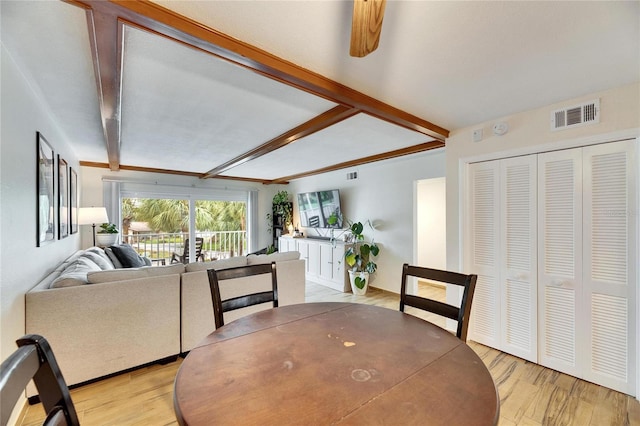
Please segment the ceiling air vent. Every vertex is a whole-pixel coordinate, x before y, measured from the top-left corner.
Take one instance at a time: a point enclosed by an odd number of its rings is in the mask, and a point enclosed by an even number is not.
[[[600,107],[599,106],[599,99],[578,105],[551,112],[551,130],[558,130],[580,126],[599,122]]]

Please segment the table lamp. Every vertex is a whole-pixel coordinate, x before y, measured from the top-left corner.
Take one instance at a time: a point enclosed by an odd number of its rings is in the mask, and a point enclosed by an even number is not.
[[[78,225],[92,225],[93,231],[93,246],[97,245],[96,244],[96,234],[95,230],[96,224],[108,223],[109,219],[108,218],[107,212],[105,207],[80,207],[78,213]]]

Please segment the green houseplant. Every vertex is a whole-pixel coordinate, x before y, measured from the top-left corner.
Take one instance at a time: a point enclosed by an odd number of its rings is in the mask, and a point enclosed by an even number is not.
[[[372,240],[367,242],[364,235],[364,225],[360,222],[350,223],[350,230],[354,244],[345,250],[345,261],[349,268],[349,274],[352,290],[354,294],[365,294],[368,287],[370,275],[377,271],[377,265],[372,258],[379,254],[379,246]],[[370,220],[366,223],[373,229]]]
[[[283,234],[288,225],[293,225],[293,203],[289,201],[289,195],[286,189],[278,192],[273,196],[272,203],[272,212],[266,214],[267,226],[267,232],[273,237],[273,243],[266,248],[270,252],[274,252],[278,251],[277,246],[277,238],[280,234],[276,231],[279,229]]]
[[[98,232],[98,233],[103,234],[118,234],[119,230],[116,228],[115,224],[109,223],[104,223],[100,225],[100,229],[101,228]]]
[[[119,234],[119,230],[117,229],[115,224],[109,223],[104,223],[100,225],[100,229],[97,233],[96,237],[96,241],[99,246],[109,246],[114,244],[117,240]]]
[[[285,189],[276,193],[273,198],[272,202],[273,208],[273,214],[282,217],[283,222],[282,225],[286,227],[288,224],[292,224],[293,216],[293,206],[289,199],[289,194]]]

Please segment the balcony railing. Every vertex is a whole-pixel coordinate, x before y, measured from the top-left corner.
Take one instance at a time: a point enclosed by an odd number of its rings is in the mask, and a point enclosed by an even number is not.
[[[188,233],[161,233],[157,234],[134,234],[123,236],[123,242],[130,244],[141,256],[145,256],[151,259],[158,264],[169,264],[171,258],[173,253],[183,254],[185,242],[188,237]],[[247,246],[247,240],[246,231],[213,231],[209,232],[196,232],[196,237],[203,237],[203,247],[202,252],[205,261],[227,258],[244,254]]]

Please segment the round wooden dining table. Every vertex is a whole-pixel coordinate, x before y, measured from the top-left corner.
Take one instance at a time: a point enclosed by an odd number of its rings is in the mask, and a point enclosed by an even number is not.
[[[174,405],[178,422],[183,425],[326,425],[496,425],[499,413],[499,400],[496,388],[488,369],[470,347],[447,331],[419,318],[398,311],[369,305],[346,303],[308,303],[269,309],[238,319],[214,331],[195,347],[184,360],[175,379]]]

